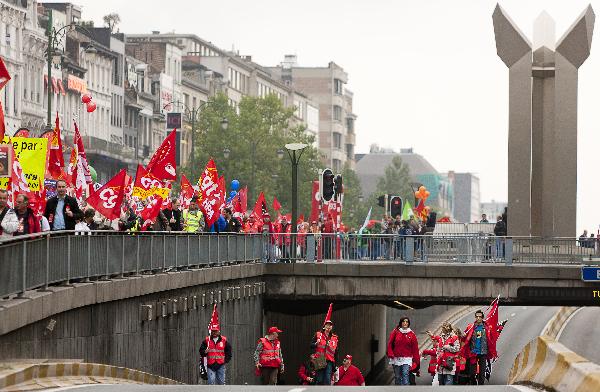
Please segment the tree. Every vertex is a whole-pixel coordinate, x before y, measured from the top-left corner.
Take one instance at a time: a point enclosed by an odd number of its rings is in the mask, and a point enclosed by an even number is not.
[[[227,95],[219,94],[209,100],[202,111],[196,128],[195,151],[197,168],[187,167],[183,170],[191,181],[196,181],[210,157],[214,158],[220,175],[225,175],[227,185],[234,179],[239,179],[241,187],[249,186],[248,206],[252,208],[258,194],[263,190],[269,204],[275,195],[283,207],[282,213],[291,212],[291,164],[284,147],[288,143],[303,143],[308,144],[300,160],[298,182],[298,195],[299,213],[308,216],[310,211],[312,186],[311,181],[317,179],[319,162],[313,138],[304,132],[303,125],[292,125],[294,108],[285,108],[275,94],[264,98],[254,97],[243,97],[236,111],[230,104]],[[221,124],[223,117],[228,119],[228,127],[226,131],[222,131]],[[283,159],[278,159],[277,152],[280,148],[285,151]],[[230,149],[230,157],[226,160],[223,153],[224,149]]]
[[[395,156],[390,164],[385,168],[384,175],[379,178],[375,192],[369,197],[369,203],[373,208],[372,218],[377,219],[382,217],[384,213],[383,208],[378,205],[377,200],[378,197],[385,194],[392,195],[398,195],[402,197],[403,202],[409,201],[412,206],[414,199],[414,195],[410,186],[411,178],[408,166],[404,164],[400,156]],[[385,210],[385,214],[389,213]]]
[[[361,227],[368,212],[368,207],[364,200],[360,203],[360,199],[362,196],[362,188],[358,177],[355,171],[354,171],[347,162],[343,168],[342,173],[344,190],[343,209],[343,223],[350,229],[354,229],[358,230]]]
[[[118,32],[118,29],[115,31],[116,26],[121,22],[121,19],[118,13],[111,13],[104,16],[103,15],[103,20],[106,27],[108,27],[111,32],[111,33],[116,32]]]

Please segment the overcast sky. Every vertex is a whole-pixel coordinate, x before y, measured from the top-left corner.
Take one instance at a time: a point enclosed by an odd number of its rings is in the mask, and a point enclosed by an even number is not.
[[[507,201],[508,71],[496,54],[492,17],[495,1],[473,0],[468,1],[324,0],[283,1],[279,0],[164,1],[149,0],[73,0],[83,7],[83,19],[93,19],[98,27],[102,24],[102,15],[116,11],[122,18],[121,31],[127,33],[148,33],[155,29],[164,32],[193,33],[225,49],[235,49],[262,65],[278,65],[285,54],[296,54],[300,66],[326,66],[330,60],[342,66],[349,74],[348,88],[354,92],[354,110],[357,115],[357,152],[367,152],[371,143],[396,149],[410,147],[423,156],[439,171],[474,172],[480,179],[482,201],[498,200]],[[599,192],[600,148],[600,90],[600,43],[597,35],[593,41],[591,56],[580,68],[579,77],[578,232],[585,228],[597,231],[600,223]],[[590,1],[509,0],[500,3],[531,41],[533,21],[543,9],[555,19],[557,40],[581,13]],[[592,6],[600,13],[600,1],[592,1]]]

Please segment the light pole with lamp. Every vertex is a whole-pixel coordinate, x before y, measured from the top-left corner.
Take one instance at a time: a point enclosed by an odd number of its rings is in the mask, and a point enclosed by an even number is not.
[[[191,155],[190,159],[191,163],[191,175],[195,178],[193,175],[194,168],[196,167],[195,162],[195,125],[199,118],[199,114],[204,107],[212,101],[208,101],[204,102],[198,106],[190,108],[189,106],[184,103],[180,101],[166,103],[163,107],[164,110],[166,107],[171,105],[175,105],[183,107],[185,114],[189,121],[191,126],[191,132],[190,130],[191,138]],[[227,118],[224,117],[221,121],[221,130],[226,131],[229,124]],[[229,155],[229,150],[225,148],[224,153],[226,159]]]
[[[60,64],[62,55],[59,50],[59,42],[65,37],[68,32],[73,31],[77,28],[83,29],[87,34],[92,35],[88,30],[81,26],[77,25],[73,22],[60,28],[57,30],[53,27],[52,14],[52,10],[48,8],[48,23],[46,31],[46,34],[48,38],[48,45],[46,53],[47,59],[47,76],[48,80],[47,85],[47,99],[48,103],[47,112],[47,128],[52,129],[52,92],[51,88],[52,80],[52,64]],[[93,45],[90,38],[90,41],[85,50],[86,53],[93,55],[97,54],[97,50]]]

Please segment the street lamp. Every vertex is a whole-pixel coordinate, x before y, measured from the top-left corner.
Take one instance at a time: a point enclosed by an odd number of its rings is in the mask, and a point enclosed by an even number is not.
[[[229,148],[225,148],[223,151],[223,155],[225,159],[228,159],[230,155],[230,151],[231,152]]]
[[[285,147],[292,163],[292,214],[291,231],[292,235],[291,252],[292,256],[295,257],[296,247],[296,239],[294,235],[297,231],[297,221],[298,199],[298,167],[301,156],[308,145],[303,143],[291,143],[285,145]]]
[[[46,31],[46,34],[48,38],[48,45],[46,53],[47,59],[47,76],[48,80],[47,87],[47,99],[48,103],[47,112],[47,128],[52,129],[52,92],[51,88],[52,80],[52,64],[57,65],[61,63],[63,52],[59,46],[59,42],[65,37],[67,33],[74,30],[78,27],[87,32],[91,38],[92,34],[87,29],[81,26],[78,26],[73,22],[62,27],[57,30],[53,28],[52,15],[52,10],[48,8],[48,23]],[[84,52],[94,55],[98,52],[90,40]]]

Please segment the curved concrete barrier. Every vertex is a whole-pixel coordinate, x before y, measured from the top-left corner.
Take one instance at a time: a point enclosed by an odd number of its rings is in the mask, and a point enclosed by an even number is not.
[[[508,384],[519,384],[539,386],[559,392],[595,392],[600,391],[600,366],[591,362],[566,348],[565,346],[548,336],[541,336],[528,343],[515,360],[509,376]]]
[[[567,306],[565,307],[561,307],[557,312],[548,322],[544,328],[541,335],[543,336],[547,336],[553,339],[557,339],[560,331],[561,331],[567,321],[580,307],[571,307]]]
[[[85,363],[76,361],[70,362],[62,360],[61,362],[28,363],[24,361],[0,364],[0,391],[9,391],[30,390],[86,384],[159,384],[163,385],[170,384],[182,384],[174,380],[127,368],[93,363]]]

